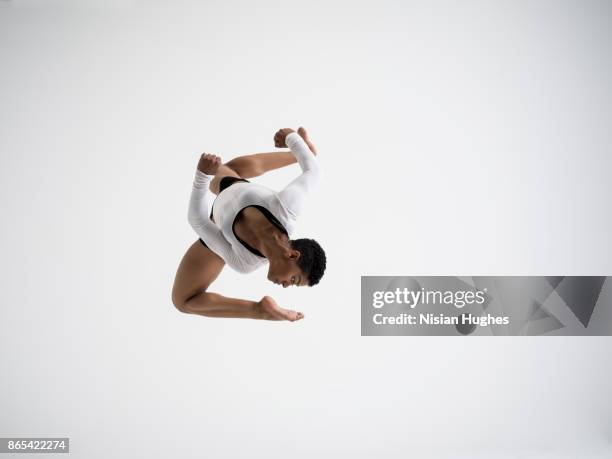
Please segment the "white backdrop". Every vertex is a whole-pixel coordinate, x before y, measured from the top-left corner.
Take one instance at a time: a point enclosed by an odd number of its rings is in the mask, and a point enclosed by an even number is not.
[[[0,436],[69,436],[73,457],[294,458],[326,457],[515,458],[605,458],[612,449],[612,349],[609,338],[360,338],[360,275],[611,275],[612,7],[607,1],[325,2],[51,1],[0,1],[0,254]],[[185,217],[198,154],[212,151],[227,160],[242,154],[274,150],[272,138],[277,128],[306,126],[319,150],[324,176],[299,222],[295,237],[315,237],[328,252],[328,270],[319,287],[286,290],[265,281],[265,268],[247,276],[225,270],[213,286],[219,293],[254,300],[271,293],[282,305],[304,311],[306,319],[295,324],[206,318],[180,314],[169,301],[173,278],[184,251],[196,238]],[[295,165],[256,180],[278,189],[300,172]]]

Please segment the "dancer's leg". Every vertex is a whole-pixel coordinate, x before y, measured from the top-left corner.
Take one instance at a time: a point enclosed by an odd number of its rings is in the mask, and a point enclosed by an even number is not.
[[[283,152],[278,152],[260,153],[237,157],[228,162],[227,166],[237,172],[241,177],[246,179],[259,176],[269,171],[277,169],[296,163],[294,155],[288,150]]]
[[[261,153],[238,157],[228,162],[226,165],[236,172],[240,176],[245,179],[259,176],[269,171],[277,169],[296,163],[297,161],[294,155],[288,150],[283,152],[279,152]],[[301,126],[297,132],[305,141],[312,152],[316,155],[317,153],[315,146],[311,141],[306,130]]]
[[[221,165],[210,184],[211,193],[218,194],[220,182],[223,177],[228,176],[247,179],[259,176],[269,171],[290,165],[296,162],[294,155],[290,152],[271,152],[267,153],[259,153],[237,157],[226,163]]]
[[[277,305],[272,298],[265,297],[259,302],[226,297],[208,290],[213,281],[218,277],[225,264],[221,258],[197,240],[186,252],[177,271],[172,292],[172,301],[176,308],[182,312],[210,317],[241,318],[247,318],[269,320],[283,320],[294,321],[303,318],[302,313],[282,308]]]
[[[277,169],[296,163],[297,161],[294,155],[289,151],[275,152],[259,153],[237,157],[224,164],[220,167],[211,183],[210,188],[213,193],[218,194],[219,190],[219,184],[222,177],[229,176],[248,179],[262,175],[269,171]],[[316,148],[310,139],[307,132],[304,128],[300,127],[298,130],[299,135],[303,138],[313,153],[317,154]]]
[[[190,246],[183,257],[177,270],[172,291],[172,300],[175,306],[180,309],[186,304],[188,300],[200,293],[207,290],[221,272],[225,264],[224,260],[206,247],[198,240]]]
[[[209,188],[211,192],[215,194],[219,194],[220,190],[220,182],[222,178],[228,176],[240,178],[244,178],[236,171],[232,168],[226,163],[221,165],[218,169],[214,177],[211,181]]]

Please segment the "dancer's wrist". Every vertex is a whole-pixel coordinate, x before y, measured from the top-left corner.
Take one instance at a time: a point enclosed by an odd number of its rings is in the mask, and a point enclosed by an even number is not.
[[[289,148],[297,142],[298,142],[300,141],[298,140],[303,138],[295,131],[288,133],[285,139],[285,143]]]
[[[196,169],[196,175],[198,178],[210,181],[214,178],[214,174],[206,174],[206,173],[201,171],[198,169]]]

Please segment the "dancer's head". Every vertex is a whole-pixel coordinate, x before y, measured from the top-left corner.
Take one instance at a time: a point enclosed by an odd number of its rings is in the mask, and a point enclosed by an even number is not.
[[[295,240],[287,240],[288,244],[283,247],[278,256],[269,258],[269,264],[268,279],[285,287],[293,285],[300,286],[313,286],[317,284],[323,276],[326,266],[326,256],[324,251],[318,243],[312,239],[297,239]]]

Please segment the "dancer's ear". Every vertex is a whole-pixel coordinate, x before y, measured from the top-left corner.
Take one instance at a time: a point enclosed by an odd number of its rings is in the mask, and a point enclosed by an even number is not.
[[[289,250],[285,252],[285,256],[289,259],[296,261],[300,258],[301,254],[298,250],[292,249]]]

